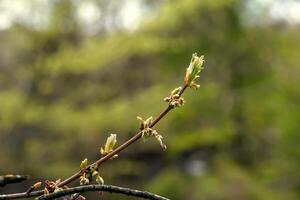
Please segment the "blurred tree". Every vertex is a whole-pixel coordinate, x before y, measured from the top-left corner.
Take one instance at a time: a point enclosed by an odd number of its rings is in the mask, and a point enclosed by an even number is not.
[[[300,51],[299,26],[280,24],[247,24],[243,18],[247,1],[205,0],[141,1],[144,6],[160,5],[159,12],[145,19],[136,31],[124,29],[119,20],[123,4],[119,1],[90,1],[102,13],[95,26],[100,26],[93,35],[85,34],[76,14],[82,1],[53,1],[48,25],[43,29],[35,29],[25,24],[18,23],[0,33],[0,138],[3,142],[0,148],[0,173],[16,172],[29,174],[38,179],[48,178],[53,179],[65,177],[76,171],[82,158],[96,159],[99,146],[110,132],[119,133],[120,142],[137,130],[136,116],[156,115],[162,108],[162,99],[174,84],[180,82],[190,54],[196,51],[206,56],[205,71],[201,78],[202,85],[196,98],[186,94],[187,104],[179,111],[175,111],[158,126],[169,146],[168,151],[162,155],[156,144],[137,144],[136,148],[127,151],[120,159],[103,166],[104,177],[107,183],[131,185],[138,188],[142,187],[174,199],[296,199],[300,198],[300,151],[297,145],[299,126],[299,56]]]

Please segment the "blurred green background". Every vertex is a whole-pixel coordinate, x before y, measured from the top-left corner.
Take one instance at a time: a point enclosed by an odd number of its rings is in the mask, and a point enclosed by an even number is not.
[[[156,128],[164,137],[169,150],[162,152],[156,140],[150,140],[146,143],[140,141],[120,154],[119,158],[103,164],[99,170],[106,183],[150,191],[174,199],[197,200],[300,199],[300,120],[300,66],[300,2],[295,0],[280,1],[252,0],[97,0],[13,0],[1,0],[0,8],[0,174],[31,174],[31,181],[0,188],[0,193],[23,191],[32,183],[39,180],[65,178],[77,171],[81,160],[87,158],[92,161],[99,159],[99,149],[111,132],[118,134],[118,145],[135,134],[139,126],[135,116],[156,116],[167,106],[162,100],[174,88],[181,85],[185,71],[193,52],[205,55],[205,67],[199,80],[201,88],[195,92],[190,90],[185,93],[186,105],[171,112]],[[118,195],[105,194],[104,199],[134,199]],[[96,194],[90,194],[90,200]]]

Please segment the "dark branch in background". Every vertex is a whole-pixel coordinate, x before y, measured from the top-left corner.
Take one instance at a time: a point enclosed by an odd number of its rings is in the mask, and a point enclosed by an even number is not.
[[[136,190],[128,188],[121,187],[109,185],[86,185],[84,186],[80,186],[66,189],[56,192],[52,193],[48,195],[44,195],[38,198],[40,200],[53,199],[76,193],[83,193],[89,191],[102,191],[106,192],[123,194],[125,195],[138,197],[146,199],[155,200],[169,200],[169,199],[149,192]],[[29,194],[25,193],[27,192],[12,194],[0,195],[0,199],[3,200],[34,197],[40,195],[40,191],[36,191]]]
[[[82,186],[74,187],[55,192],[48,195],[39,197],[38,200],[49,200],[54,199],[68,195],[76,193],[83,193],[89,191],[101,191],[113,193],[117,193],[126,195],[131,196],[138,197],[146,199],[155,200],[171,200],[169,199],[161,196],[148,192],[136,190],[128,188],[121,187],[109,185],[84,185],[86,186]]]
[[[0,176],[0,187],[4,187],[7,184],[12,184],[24,181],[28,179],[29,179],[29,175],[16,175],[8,174],[10,175],[6,175]]]
[[[8,194],[4,194],[0,195],[0,200],[9,199],[14,199],[25,198],[38,196],[44,193],[42,192],[44,191],[34,191],[29,193],[25,192],[19,193]]]

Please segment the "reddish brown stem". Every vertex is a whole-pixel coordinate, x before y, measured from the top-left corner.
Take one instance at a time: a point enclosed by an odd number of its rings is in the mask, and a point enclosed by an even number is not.
[[[141,130],[140,132],[139,132],[131,138],[118,147],[114,150],[98,160],[92,164],[90,165],[94,165],[98,166],[102,163],[108,160],[112,157],[120,152],[125,149],[140,138],[141,138],[142,134]],[[61,182],[58,186],[61,187],[65,185],[70,183],[75,180],[81,176],[81,170],[73,175]],[[150,128],[154,127],[172,108],[173,110],[173,107],[169,105],[153,122],[150,126]],[[179,95],[181,96],[187,87],[186,85],[180,90]]]

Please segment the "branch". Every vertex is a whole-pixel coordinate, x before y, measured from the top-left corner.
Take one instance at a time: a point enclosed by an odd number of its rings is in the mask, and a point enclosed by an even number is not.
[[[43,194],[43,191],[35,191],[33,192],[28,193],[26,192],[18,193],[8,194],[4,194],[0,195],[0,200],[13,199],[26,198],[38,196]]]
[[[131,196],[138,197],[146,199],[155,200],[171,200],[166,198],[149,192],[136,190],[132,189],[109,185],[84,185],[86,186],[82,186],[74,187],[55,192],[45,196],[44,195],[38,198],[38,200],[49,200],[54,199],[68,195],[76,193],[81,193],[89,191],[103,191],[113,193],[117,193],[126,195]]]
[[[16,175],[8,174],[10,175],[6,175],[0,176],[0,187],[4,187],[7,184],[12,184],[16,183],[21,182],[28,179],[29,177],[29,175]]]
[[[141,138],[142,134],[142,133],[140,130],[138,133],[128,140],[114,150],[103,157],[96,161],[92,164],[87,167],[95,165],[98,166],[102,163],[108,160],[112,157],[117,154],[121,151],[125,149],[129,146],[136,141]],[[81,176],[82,172],[83,171],[78,171],[78,172],[66,179],[59,184],[58,183],[58,187],[62,187],[72,182]],[[154,127],[169,111],[173,109],[173,107],[169,105],[168,106],[153,122],[150,126],[150,128]],[[182,88],[179,93],[179,95],[180,97],[188,86],[185,84]]]

